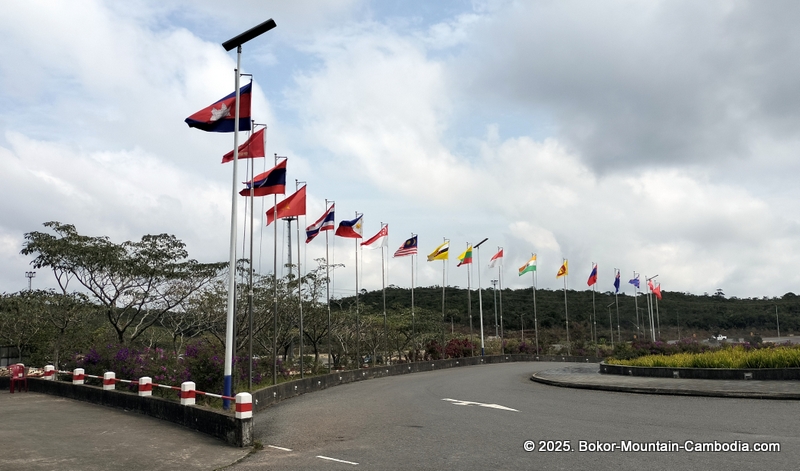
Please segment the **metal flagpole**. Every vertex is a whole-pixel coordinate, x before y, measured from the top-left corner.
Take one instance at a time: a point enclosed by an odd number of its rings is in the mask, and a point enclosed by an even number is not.
[[[596,310],[595,296],[596,290],[596,282],[592,284],[592,293],[593,315],[593,327],[595,348],[596,352],[596,356],[599,356],[598,337],[597,333]],[[595,270],[596,264],[592,261],[593,268]]]
[[[239,119],[240,115],[240,88],[241,44],[237,48],[237,66],[235,70],[235,106],[233,171],[232,180],[232,200],[229,263],[226,330],[223,395],[230,397],[232,392],[233,331],[234,325],[235,298],[236,252],[237,226],[237,204],[238,148]],[[223,409],[230,409],[230,400],[223,399]]]
[[[386,362],[388,357],[387,353],[388,343],[387,316],[386,311],[386,285],[385,278],[386,270],[384,260],[384,252],[385,244],[388,239],[388,235],[383,241],[381,246],[382,276],[383,307],[384,327],[384,362]],[[384,228],[384,223],[381,222],[381,228]],[[377,359],[375,358],[374,359],[374,364],[377,364]],[[374,357],[378,355],[373,355]]]
[[[415,255],[412,253],[411,260],[411,304],[412,326],[412,332],[411,339],[412,337],[412,342],[415,342],[415,305],[414,290],[415,286],[414,267],[414,259]],[[414,343],[414,348],[416,354],[416,344]],[[412,232],[412,238],[414,235]]]
[[[474,247],[477,249],[478,281],[479,305],[479,316],[481,328],[481,356],[485,356],[484,335],[484,328],[482,302],[482,294],[480,273],[481,269],[480,262],[480,252],[479,248],[482,244],[488,240],[488,238],[485,238]]]
[[[297,236],[297,255],[298,259],[297,263],[298,279],[298,295],[299,317],[299,346],[300,368],[300,376],[302,380],[304,377],[304,343],[303,339],[304,331],[304,324],[302,300],[302,285],[301,256],[300,252],[301,248],[300,237],[300,216],[297,216],[296,232]],[[296,183],[296,191],[299,191],[299,181],[295,179]]]
[[[249,267],[248,300],[248,390],[252,390],[253,368],[253,355],[252,351],[253,339],[253,270],[254,222],[254,159],[251,158],[250,173],[250,242]],[[251,121],[251,131],[255,126],[254,121]]]
[[[442,345],[443,353],[442,355],[443,359],[446,358],[445,329],[444,324],[446,322],[445,311],[445,297],[446,275],[446,260],[442,259],[443,266],[442,299],[442,318],[443,320],[441,332],[442,338]],[[443,238],[443,242],[448,242],[447,238]],[[449,257],[449,244],[448,246],[448,259]],[[470,331],[470,343],[472,333]],[[471,323],[471,317],[470,320]]]
[[[500,289],[499,295],[500,303],[500,340],[502,353],[505,354],[504,338],[503,321],[503,315],[502,292],[502,259],[498,267],[498,277]]]
[[[273,355],[273,385],[277,385],[277,363],[278,351],[277,346],[278,324],[278,293],[277,270],[278,265],[277,244],[278,239],[277,228],[278,223],[277,212],[277,195],[274,195],[273,217],[274,241],[273,265],[274,300],[273,317],[273,341],[272,345]],[[277,165],[278,156],[275,153],[275,165]]]
[[[330,293],[330,260],[329,255],[328,234],[329,230],[325,230],[326,248],[326,290],[327,312],[328,316],[327,321],[327,332],[328,354],[328,366],[329,374],[332,370],[332,359],[331,336],[331,316]],[[326,212],[329,210],[329,202],[326,198],[325,202]]]
[[[565,315],[566,329],[567,341],[568,355],[571,355],[571,347],[569,335],[568,309],[567,308],[567,284],[568,268],[566,274],[565,272],[564,279],[564,288],[565,310]],[[563,259],[566,264],[567,259]]]
[[[638,287],[634,284],[635,293],[634,298],[635,302],[636,322],[636,327],[637,335],[636,337],[641,340],[640,327],[639,321],[638,300]],[[636,272],[634,271],[632,280],[636,280],[637,276]]]
[[[540,350],[539,349],[538,323],[536,304],[536,281],[538,270],[538,265],[537,268],[532,272],[533,293],[534,313],[535,330],[536,348],[536,354],[538,355]],[[536,256],[535,252],[532,256]],[[537,261],[537,266],[538,264],[538,259]]]
[[[356,298],[356,358],[357,368],[360,369],[362,364],[360,354],[360,321],[359,304],[358,261],[358,253],[359,243],[357,238],[354,239],[355,245],[355,276]],[[356,220],[358,217],[358,212],[355,212]]]
[[[618,342],[620,343],[622,342],[621,337],[620,317],[619,314],[618,293],[618,289],[615,289],[615,300],[618,322]],[[620,275],[620,270],[615,268],[616,271],[615,276]]]
[[[473,333],[473,325],[471,309],[471,263],[468,267],[468,312],[470,323],[470,336],[471,352],[471,356],[474,356]],[[467,243],[467,247],[469,247],[469,243]]]
[[[612,350],[614,349],[613,330],[613,322],[610,307],[616,303],[611,302],[607,307],[607,308],[609,312],[609,321],[611,340],[611,344]]]

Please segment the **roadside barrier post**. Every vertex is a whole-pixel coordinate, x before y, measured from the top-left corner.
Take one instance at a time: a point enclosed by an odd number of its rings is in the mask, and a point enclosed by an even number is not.
[[[114,372],[105,372],[103,376],[103,390],[114,390],[116,381]]]
[[[195,394],[195,390],[196,386],[194,382],[190,381],[186,381],[181,384],[180,401],[181,405],[195,405],[196,401]]]
[[[75,385],[83,385],[85,376],[84,377],[85,372],[83,368],[76,368],[73,372],[73,377],[72,384]]]
[[[138,396],[152,396],[152,378],[146,376],[139,379],[138,392]]]
[[[54,380],[55,376],[55,367],[52,365],[46,365],[44,368],[44,374],[43,378],[46,380]]]
[[[249,393],[244,392],[238,393],[235,397],[235,419],[247,419],[252,418],[252,395]]]

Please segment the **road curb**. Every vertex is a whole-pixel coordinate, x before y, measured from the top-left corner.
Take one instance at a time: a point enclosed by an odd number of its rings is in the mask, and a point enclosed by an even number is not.
[[[530,379],[535,382],[547,385],[568,388],[645,394],[712,397],[735,398],[780,400],[800,400],[800,393],[766,392],[728,391],[705,389],[688,389],[634,386],[627,386],[616,384],[602,384],[573,381],[560,381],[546,378],[534,373]]]

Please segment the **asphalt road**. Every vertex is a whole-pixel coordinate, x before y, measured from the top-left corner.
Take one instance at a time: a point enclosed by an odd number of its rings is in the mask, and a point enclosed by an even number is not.
[[[728,470],[733,469],[797,469],[800,462],[800,424],[797,417],[799,403],[790,401],[664,396],[568,389],[537,384],[528,379],[533,371],[564,367],[557,363],[510,363],[460,368],[378,379],[341,386],[292,399],[256,414],[256,438],[266,447],[229,469],[315,470],[362,469],[400,470],[419,469],[483,470],[488,469],[581,469],[604,470],[678,469]],[[622,446],[627,440],[635,444],[672,442],[683,447],[686,441],[718,443],[780,443],[780,452],[622,452],[577,452],[581,441]],[[537,450],[542,445],[555,447],[569,439],[571,451],[524,451],[524,441],[532,440]]]

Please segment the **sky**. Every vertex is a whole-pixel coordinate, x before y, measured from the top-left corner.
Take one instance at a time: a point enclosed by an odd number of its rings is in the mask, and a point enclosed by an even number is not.
[[[183,119],[234,91],[235,51],[225,52],[220,43],[272,17],[278,27],[243,45],[242,72],[254,76],[253,119],[267,125],[266,154],[288,157],[288,186],[294,190],[296,179],[308,185],[308,215],[300,219],[301,229],[323,214],[326,199],[335,201],[337,222],[364,213],[364,239],[389,226],[387,277],[382,281],[380,251],[365,250],[358,256],[359,288],[374,290],[385,284],[411,287],[412,259],[390,257],[410,235],[418,234],[420,256],[416,258],[414,285],[429,286],[446,284],[487,288],[493,278],[510,288],[530,288],[533,278],[516,272],[536,252],[538,260],[537,288],[560,289],[565,284],[555,276],[564,258],[569,260],[568,288],[584,290],[593,263],[598,264],[598,291],[612,291],[615,269],[621,270],[623,292],[634,293],[628,279],[657,275],[663,290],[745,297],[779,296],[800,290],[800,92],[800,3],[792,1],[549,1],[411,1],[407,0],[273,1],[6,1],[0,20],[0,255],[0,292],[25,290],[32,257],[20,255],[25,233],[43,230],[47,220],[73,224],[83,235],[106,236],[117,243],[166,232],[185,242],[191,258],[204,262],[228,261],[230,235],[232,164],[220,165],[221,156],[233,148],[233,135],[189,129]],[[334,297],[355,293],[356,252],[354,240],[331,237],[334,269]],[[274,238],[263,217],[273,198],[256,200],[256,269],[272,273]],[[300,248],[302,271],[326,255],[323,236]],[[451,241],[451,259],[446,264],[424,260],[445,238]],[[455,255],[486,237],[471,266],[456,267]],[[55,287],[53,273],[41,268],[32,282],[34,288]],[[248,215],[243,197],[238,203],[238,255]],[[278,227],[278,259],[286,261],[286,223]],[[503,247],[504,267],[488,269],[489,258]],[[274,159],[256,159],[256,172],[271,168]],[[297,235],[292,225],[293,256],[297,257]],[[247,181],[245,164],[235,181]]]

